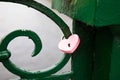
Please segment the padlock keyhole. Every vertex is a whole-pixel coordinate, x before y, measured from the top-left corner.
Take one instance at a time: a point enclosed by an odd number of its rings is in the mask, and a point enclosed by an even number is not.
[[[69,42],[68,47],[71,47],[70,43]]]

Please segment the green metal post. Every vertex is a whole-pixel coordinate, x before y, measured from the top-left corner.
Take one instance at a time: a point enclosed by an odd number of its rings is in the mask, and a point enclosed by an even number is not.
[[[113,38],[112,33],[109,27],[101,27],[103,28],[98,28],[96,32],[95,41],[95,54],[94,65],[94,69],[93,80],[110,80],[109,77],[110,70],[111,58],[112,50]]]
[[[113,38],[112,51],[111,58],[111,62],[110,66],[112,66],[110,68],[110,72],[109,77],[110,75],[110,80],[120,80],[120,25],[112,27],[111,26],[111,30],[113,34]]]
[[[106,27],[98,29],[97,33],[96,34],[96,42],[95,51],[96,49],[95,53],[96,51],[95,64],[93,80],[120,80],[120,60],[119,62],[120,58],[120,28],[119,28],[120,26],[108,26],[110,27]]]
[[[72,69],[74,73],[72,79],[73,80],[92,80],[92,70],[93,66],[92,68],[93,58],[94,42],[94,38],[95,32],[93,28],[89,26],[88,26],[85,24],[79,21],[75,20],[73,22],[73,33],[75,33],[79,35],[81,39],[81,42],[78,48],[74,53],[72,56]]]

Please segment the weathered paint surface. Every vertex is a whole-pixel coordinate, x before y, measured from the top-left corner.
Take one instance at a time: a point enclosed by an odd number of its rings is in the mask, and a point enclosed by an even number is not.
[[[120,0],[52,0],[53,2],[52,8],[53,6],[53,8],[58,10],[58,11],[67,15],[74,19],[81,21],[87,24],[97,26],[95,27],[100,27],[110,25],[116,25],[120,24],[120,8],[119,3],[120,5]]]

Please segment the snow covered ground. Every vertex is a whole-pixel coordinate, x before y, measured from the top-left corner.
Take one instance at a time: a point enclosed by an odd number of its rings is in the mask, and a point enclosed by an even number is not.
[[[51,20],[43,14],[31,8],[29,8],[23,5],[10,3],[6,3],[0,2],[0,40],[5,36],[12,31],[20,29],[24,29],[31,30],[37,33],[41,39],[43,45],[42,50],[39,55],[35,57],[31,57],[31,54],[34,48],[34,46],[33,42],[29,39],[25,37],[19,37],[12,40],[8,47],[8,48],[12,53],[10,60],[14,62],[13,63],[22,68],[27,70],[31,70],[31,71],[44,69],[51,66],[56,63],[62,58],[63,54],[64,53],[60,52],[57,46],[58,43],[63,35],[58,26]],[[7,80],[17,78],[17,76],[11,73],[0,63],[0,80]],[[54,10],[67,24],[71,27],[72,20],[68,17],[62,14],[61,14]],[[35,0],[45,5],[50,8],[51,6],[51,1],[49,0]],[[66,66],[65,68],[60,71],[61,72],[69,71],[70,69],[70,61]]]

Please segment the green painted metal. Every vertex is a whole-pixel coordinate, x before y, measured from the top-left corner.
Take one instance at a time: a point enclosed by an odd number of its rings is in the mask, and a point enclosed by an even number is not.
[[[20,36],[24,36],[28,37],[34,41],[35,46],[34,50],[32,54],[32,57],[37,56],[37,54],[41,51],[42,47],[42,43],[39,37],[35,32],[28,30],[18,30],[14,31],[9,34],[4,38],[3,39],[0,44],[0,60],[7,69],[14,74],[20,77],[21,78],[16,80],[70,80],[68,79],[75,80],[120,80],[120,63],[119,59],[120,55],[120,9],[119,5],[120,1],[116,0],[117,1],[107,0],[106,1],[100,0],[90,0],[92,1],[86,0],[53,0],[53,8],[57,9],[61,12],[66,14],[73,18],[73,33],[74,33],[79,35],[81,39],[81,43],[76,51],[72,55],[68,54],[64,54],[63,58],[56,64],[46,69],[34,72],[30,71],[24,70],[18,67],[9,60],[11,53],[7,48],[9,44],[9,42],[15,38]],[[0,0],[3,2],[10,2],[22,4],[35,9],[41,12],[47,16],[56,23],[63,33],[65,37],[66,38],[67,38],[72,34],[69,28],[65,22],[58,16],[52,11],[48,8],[41,4],[33,0]],[[56,75],[54,74],[62,68],[63,68],[70,58],[71,56],[71,71],[63,74]]]
[[[73,33],[75,33],[79,35],[81,39],[81,43],[78,48],[74,53],[72,56],[72,70],[74,73],[72,79],[73,80],[90,80],[92,79],[92,75],[93,67],[92,68],[93,64],[93,59],[94,45],[94,41],[95,31],[92,27],[88,26],[85,24],[76,20],[74,20],[73,23]]]
[[[110,26],[103,28],[101,28],[97,31],[96,36],[95,49],[96,49],[95,51],[96,53],[94,67],[94,75],[93,80],[119,80],[120,78],[120,61],[119,63],[120,57],[120,27],[119,29],[120,25],[118,26]]]
[[[110,77],[110,80],[119,80],[120,78],[120,60],[119,62],[120,58],[120,30],[119,26],[120,28],[120,25],[118,26],[113,27],[115,28],[111,28],[112,34],[113,32],[113,37],[112,48],[111,61],[110,67],[111,65],[110,70],[110,75],[109,73]]]
[[[81,44],[72,56],[72,71],[74,72],[72,76],[72,80],[120,80],[120,56],[120,8],[119,3],[120,5],[120,0],[52,0],[52,8],[57,9],[58,11],[67,15],[73,19],[73,33],[77,33],[80,36],[81,40]]]
[[[72,56],[72,70],[74,73],[72,77],[72,80],[119,80],[120,78],[120,60],[119,62],[120,54],[120,25],[108,26],[99,28],[95,28],[79,21],[75,20],[73,22],[73,33],[77,33],[81,38],[81,44],[78,48],[74,53]]]
[[[95,55],[94,68],[93,75],[94,73],[93,80],[111,80],[110,77],[110,73],[111,69],[110,71],[111,63],[112,50],[113,44],[112,46],[113,42],[113,36],[111,31],[109,27],[103,27],[105,28],[100,28],[96,31],[95,44]],[[111,79],[114,80],[118,80],[116,79]]]
[[[41,50],[42,49],[42,45],[41,40],[40,40],[38,35],[35,33],[31,31],[27,30],[17,30],[13,32],[8,35],[1,41],[0,50],[0,51],[4,51],[1,53],[5,53],[3,52],[7,50],[7,47],[10,41],[19,36],[26,36],[31,39],[32,39],[35,44],[35,48],[32,54],[32,57],[36,56]]]
[[[11,55],[9,51],[3,51],[1,52],[0,53],[0,62],[1,62],[9,58]]]
[[[35,32],[27,30],[18,30],[14,31],[9,34],[4,38],[3,39],[1,42],[0,47],[0,60],[7,69],[14,74],[20,77],[21,79],[19,80],[48,80],[46,79],[53,80],[66,80],[70,79],[70,78],[73,73],[72,71],[68,73],[60,75],[55,75],[53,74],[59,71],[59,70],[65,66],[65,65],[69,60],[71,56],[70,54],[64,54],[63,58],[57,63],[54,65],[46,69],[34,72],[25,70],[23,70],[15,65],[15,64],[12,63],[9,59],[11,55],[10,51],[7,49],[7,45],[8,46],[10,41],[17,37],[21,36],[25,36],[28,37],[33,40],[34,44],[35,44],[35,48],[33,52],[32,57],[36,56],[41,50],[42,49],[42,45],[41,41],[39,37]],[[25,5],[29,7],[31,7],[39,11],[40,12],[41,12],[47,16],[56,23],[63,33],[65,37],[66,38],[67,38],[72,34],[69,28],[65,22],[64,24],[64,21],[51,10],[43,5],[33,0],[1,0],[1,2],[10,2],[17,3]]]
[[[119,3],[120,5],[120,0],[52,0],[53,2],[52,8],[53,6],[53,8],[58,10],[58,11],[67,15],[74,19],[77,19],[75,20],[81,21],[89,25],[92,25],[96,27],[101,27],[109,25],[120,25],[120,8]]]

